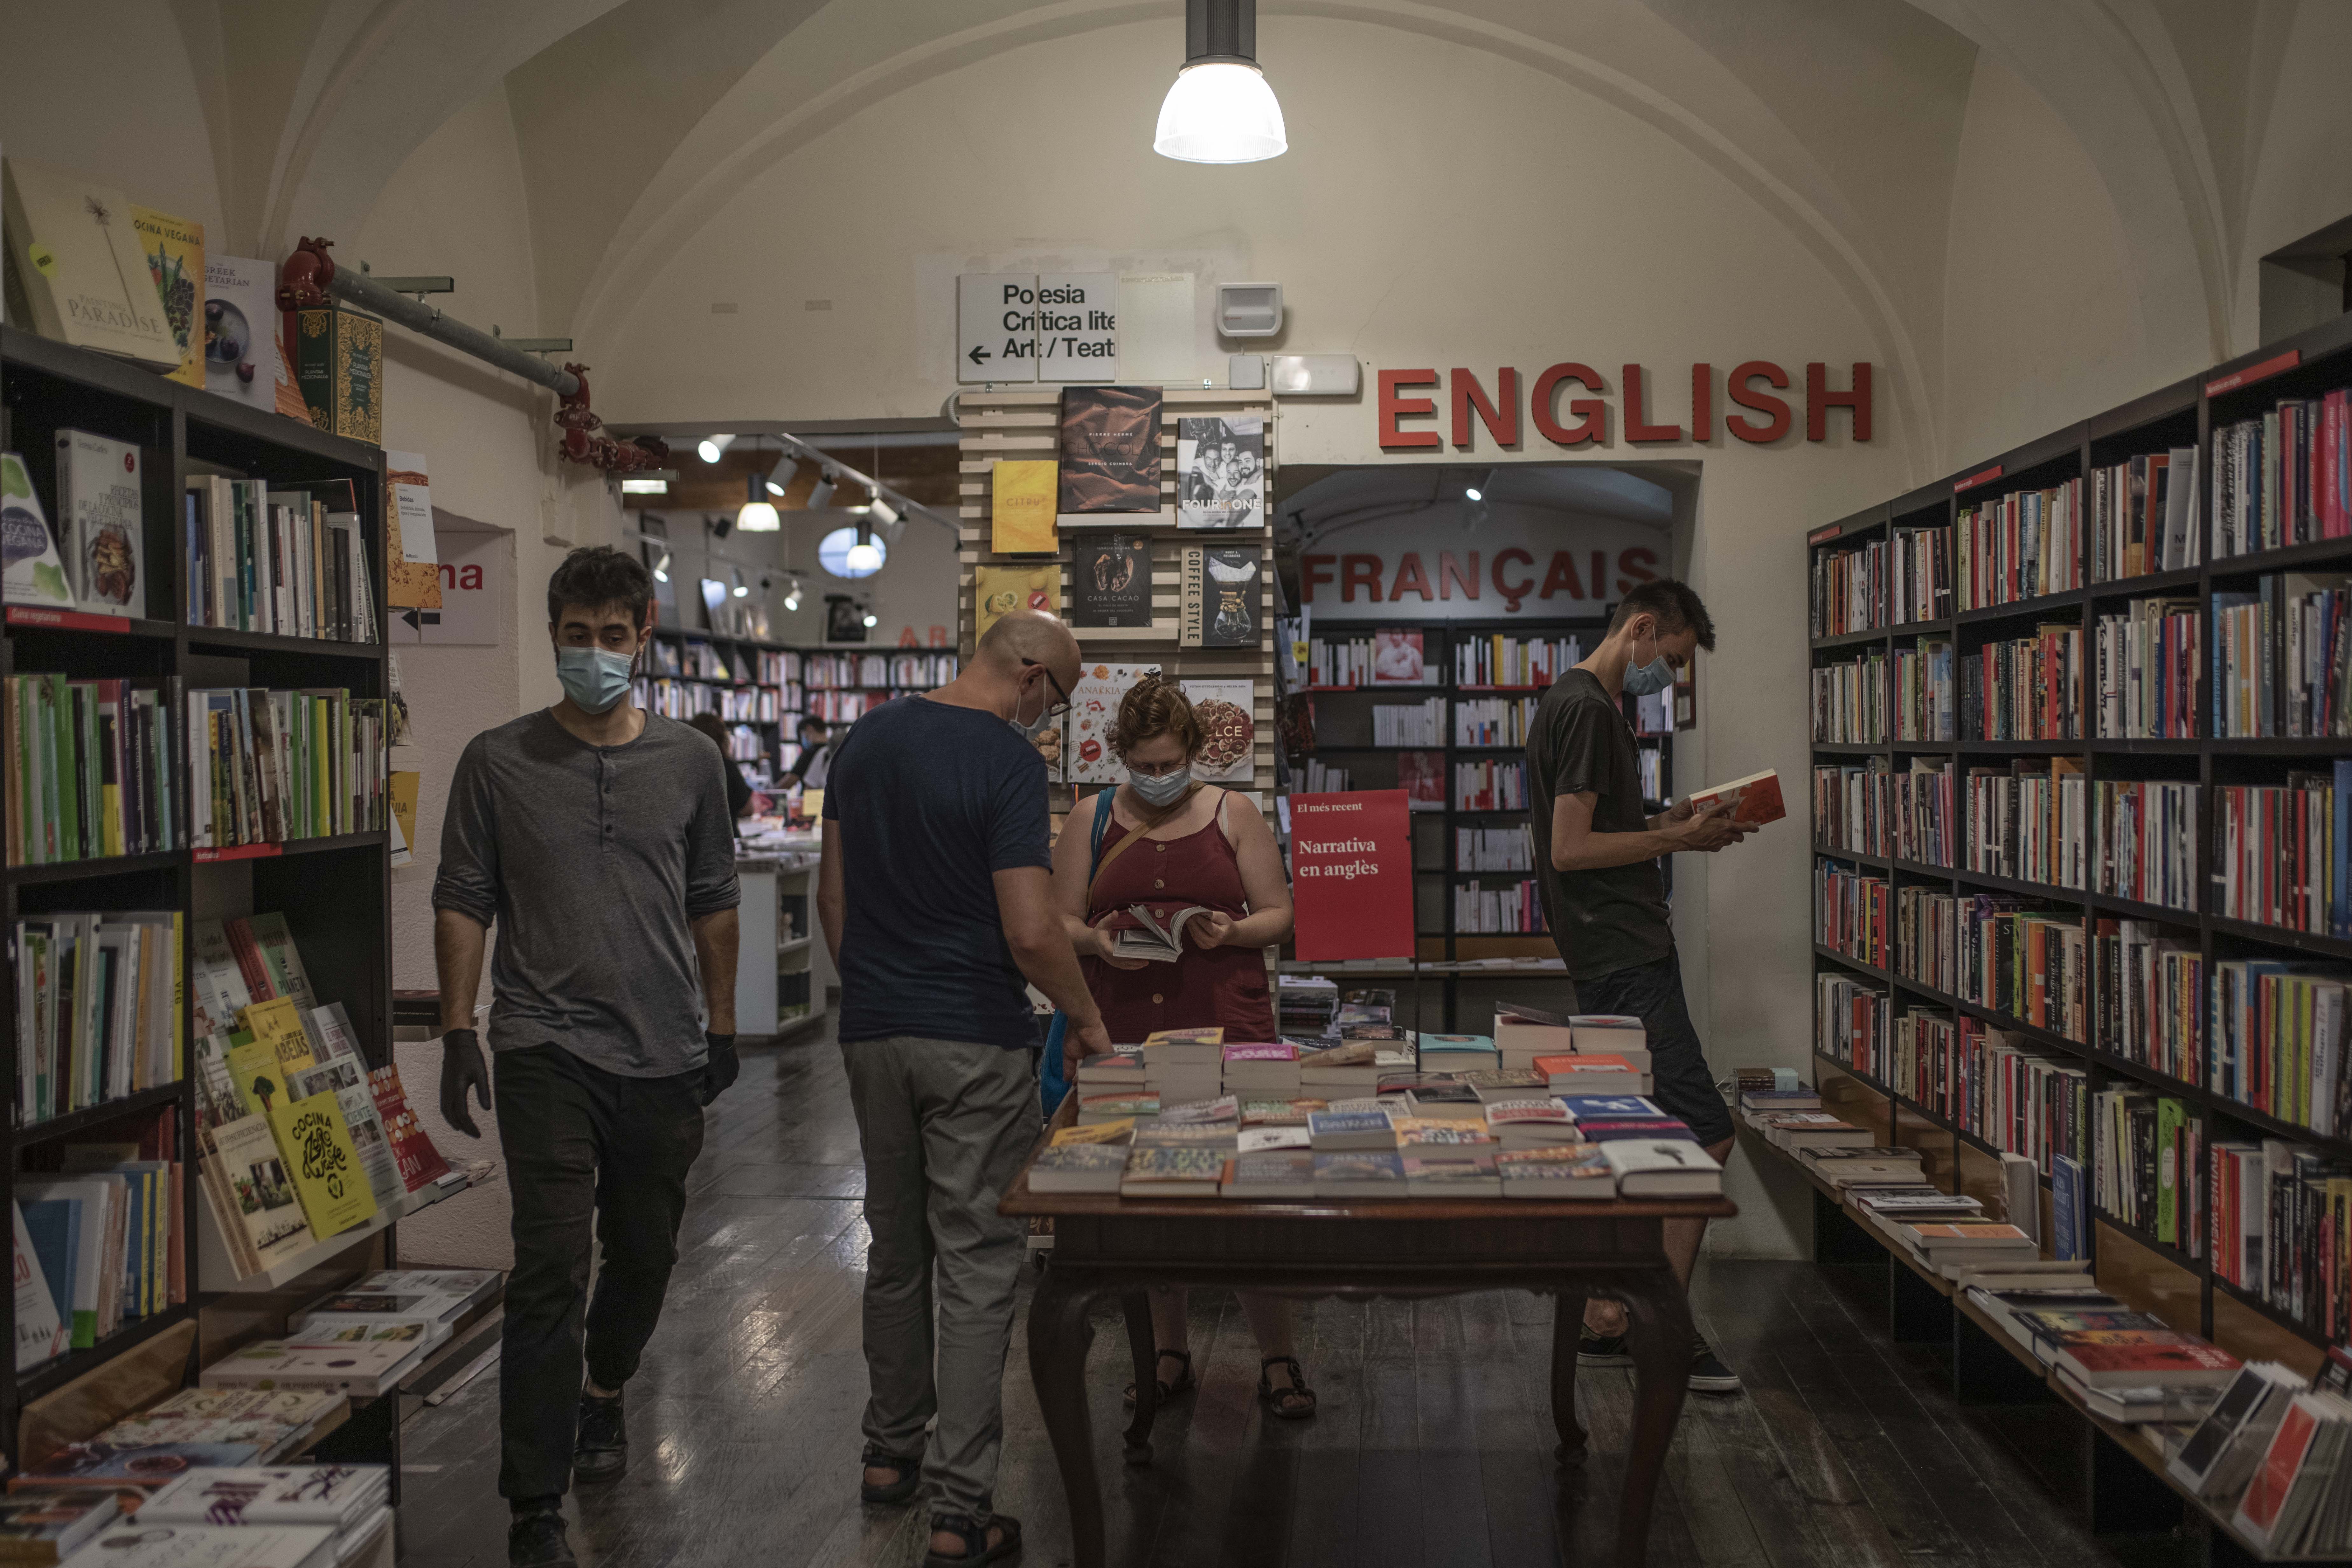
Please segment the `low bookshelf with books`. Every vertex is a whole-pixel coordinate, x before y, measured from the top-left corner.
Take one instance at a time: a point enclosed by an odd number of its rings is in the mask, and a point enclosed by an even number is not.
[[[0,327],[0,497],[12,544],[0,616],[0,770],[5,805],[0,910],[11,942],[5,971],[10,1112],[0,1123],[18,1268],[7,1321],[16,1349],[0,1376],[0,1456],[13,1470],[33,1453],[96,1437],[81,1379],[126,1365],[205,1366],[239,1346],[259,1293],[294,1279],[346,1281],[390,1262],[391,1221],[457,1186],[407,1111],[392,1058],[383,452],[122,361]]]
[[[1412,809],[1417,956],[1444,978],[1444,1022],[1451,1027],[1465,965],[1558,959],[1538,897],[1528,815],[1527,739],[1542,694],[1596,644],[1608,626],[1604,613],[1573,619],[1312,623],[1303,658],[1289,661],[1300,679],[1283,693],[1282,741],[1291,790],[1300,793],[1402,788]],[[1693,686],[1686,681],[1655,697],[1624,699],[1626,717],[1637,734],[1644,796],[1655,804],[1671,795],[1673,731],[1693,721]]]
[[[2019,1156],[2031,1162],[2046,1205],[2078,1216],[2054,1238],[2097,1263],[2137,1269],[2171,1305],[2173,1321],[2245,1361],[2273,1360],[2310,1374],[2352,1323],[2352,1076],[2344,1059],[2352,993],[2352,321],[2266,348],[1811,534],[1816,1051],[1823,1072],[1885,1094],[1900,1121],[1943,1138],[1959,1166]]]

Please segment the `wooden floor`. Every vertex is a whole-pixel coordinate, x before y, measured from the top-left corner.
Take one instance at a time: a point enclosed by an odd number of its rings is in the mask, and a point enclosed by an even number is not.
[[[1110,1312],[1100,1315],[1091,1366],[1114,1563],[1127,1564],[1519,1565],[1606,1562],[1631,1403],[1629,1372],[1586,1373],[1581,1384],[1595,1455],[1581,1471],[1556,1469],[1546,1401],[1549,1302],[1515,1292],[1422,1303],[1314,1304],[1300,1347],[1322,1414],[1303,1424],[1266,1420],[1254,1397],[1258,1355],[1230,1296],[1194,1296],[1192,1341],[1202,1387],[1161,1415],[1151,1468],[1124,1470],[1114,1437],[1126,1352]],[[741,1080],[720,1103],[699,1165],[666,1319],[628,1394],[633,1468],[618,1484],[567,1500],[583,1563],[613,1568],[913,1564],[923,1552],[918,1510],[862,1508],[855,1489],[866,1378],[859,1345],[862,1173],[836,1047],[823,1037],[748,1055]],[[2116,1557],[2088,1535],[2064,1503],[2069,1429],[2047,1413],[1963,1414],[1937,1385],[1927,1356],[1886,1342],[1866,1283],[1801,1264],[1721,1261],[1701,1266],[1694,1312],[1749,1388],[1743,1398],[1690,1398],[1672,1456],[1650,1561],[1664,1565],[2051,1564],[2051,1568],[2163,1560],[2170,1551]],[[503,1563],[506,1510],[497,1495],[497,1385],[494,1371],[408,1424],[403,1520],[405,1568],[492,1568]],[[1025,1522],[1032,1566],[1068,1562],[1066,1520],[1016,1327],[1004,1384],[1006,1442],[995,1504]],[[2058,1471],[2053,1491],[2022,1457]]]

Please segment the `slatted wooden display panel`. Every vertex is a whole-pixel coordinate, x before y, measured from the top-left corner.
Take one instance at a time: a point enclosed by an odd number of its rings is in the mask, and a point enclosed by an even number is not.
[[[1144,534],[1151,539],[1153,625],[1149,628],[1074,628],[1087,660],[1157,664],[1172,679],[1249,679],[1253,683],[1255,752],[1249,790],[1270,810],[1274,789],[1273,574],[1270,526],[1246,530],[1179,530],[1175,503],[1179,418],[1256,414],[1264,420],[1265,487],[1270,500],[1277,459],[1274,403],[1263,395],[1202,388],[1162,393],[1162,511],[1100,515],[1098,520],[1063,524],[1062,598],[1066,612],[1072,597],[1067,541],[1083,532]],[[991,552],[992,466],[999,458],[1053,459],[1058,456],[1059,388],[1048,390],[967,391],[959,395],[960,463],[959,646],[965,658],[973,655],[975,568],[982,564],[1041,565],[1036,556],[1001,556]],[[1178,646],[1182,552],[1193,545],[1255,548],[1259,555],[1260,637],[1255,648],[1185,648]],[[1055,811],[1066,810],[1075,794],[1069,785],[1055,785]]]

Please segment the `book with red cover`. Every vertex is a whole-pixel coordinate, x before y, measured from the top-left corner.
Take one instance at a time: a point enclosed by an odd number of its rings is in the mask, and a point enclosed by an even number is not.
[[[2191,1336],[2161,1331],[2122,1331],[2063,1335],[2055,1347],[2055,1363],[2088,1388],[2152,1385],[2173,1386],[2219,1386],[2229,1382],[2242,1364],[2225,1351]]]
[[[1546,1055],[1534,1059],[1534,1070],[1546,1075],[1551,1092],[1583,1095],[1640,1094],[1642,1076],[1624,1057],[1610,1054],[1569,1054]]]
[[[448,1173],[450,1169],[419,1123],[407,1100],[395,1066],[389,1063],[368,1073],[368,1083],[404,1184],[411,1194]]]
[[[1778,771],[1769,769],[1692,794],[1688,798],[1700,811],[1707,810],[1725,801],[1732,802],[1731,820],[1741,826],[1759,826],[1786,816]]]

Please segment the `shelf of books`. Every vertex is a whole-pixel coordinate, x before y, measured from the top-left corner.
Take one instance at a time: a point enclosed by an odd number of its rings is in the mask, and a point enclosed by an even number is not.
[[[11,542],[0,622],[0,773],[5,773],[5,1058],[13,1111],[0,1121],[0,1163],[12,1200],[17,1285],[5,1311],[16,1354],[0,1380],[0,1455],[23,1481],[89,1469],[130,1440],[98,1431],[177,1391],[190,1367],[229,1387],[257,1348],[280,1355],[296,1387],[305,1309],[393,1259],[391,1221],[460,1186],[408,1111],[392,1055],[385,649],[382,633],[384,465],[381,451],[89,353],[0,327],[0,519]],[[387,1424],[316,1420],[321,1407],[230,1463],[292,1454],[321,1437],[377,1455],[392,1439]],[[388,1376],[446,1335],[439,1320],[371,1352]],[[166,1401],[176,1442],[200,1412]],[[201,1398],[205,1419],[236,1414]]]
[[[1445,978],[1446,1028],[1460,1006],[1482,1016],[1492,998],[1459,996],[1460,980],[1564,973],[1540,906],[1528,826],[1525,742],[1541,695],[1607,630],[1606,611],[1597,616],[1565,619],[1425,620],[1369,626],[1310,623],[1297,687],[1283,693],[1285,764],[1292,789],[1302,792],[1402,788],[1413,810],[1417,956]],[[1625,700],[1626,717],[1637,734],[1645,798],[1662,802],[1672,793],[1672,733],[1694,721],[1695,691],[1688,682],[1653,697]]]
[[[2048,1202],[2096,1221],[2078,1228],[2091,1252],[2129,1254],[2149,1289],[2192,1307],[2183,1323],[2235,1355],[2312,1368],[2352,1330],[2352,1070],[2344,1058],[2352,970],[2352,318],[2271,347],[1809,534],[1816,1047],[1824,1064],[1950,1137],[1962,1158],[2031,1160]]]
[[[952,650],[857,652],[800,647],[720,634],[656,627],[646,672],[635,680],[635,700],[648,710],[683,721],[707,711],[717,715],[729,726],[729,754],[753,768],[755,787],[766,788],[799,760],[798,721],[805,714],[844,726],[894,695],[933,689],[954,679],[959,665]]]

